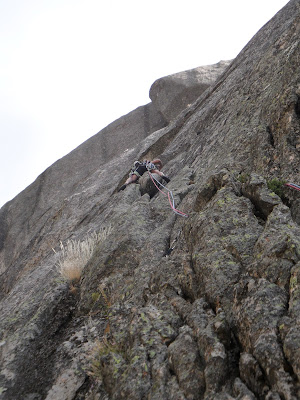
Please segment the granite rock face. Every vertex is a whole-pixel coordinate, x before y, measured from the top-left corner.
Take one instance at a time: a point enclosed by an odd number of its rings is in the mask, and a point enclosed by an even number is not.
[[[164,120],[154,118],[151,129],[133,141],[135,145],[129,148],[120,144],[106,160],[96,156],[105,141],[101,132],[52,166],[29,187],[0,210],[1,301],[0,306],[0,400],[75,399],[227,400],[272,399],[297,400],[300,396],[300,249],[299,192],[283,185],[283,181],[299,183],[300,91],[299,61],[300,0],[292,0],[262,28],[216,81],[166,126]],[[166,187],[172,191],[176,208],[187,214],[187,218],[172,211],[168,197],[158,192],[147,173],[135,184],[118,193],[135,159],[160,157],[164,163],[163,172],[172,179]],[[93,233],[106,232],[90,255],[79,280],[64,281],[56,266],[62,254],[60,242],[66,246],[69,240],[86,244]],[[120,119],[115,125],[122,131]]]
[[[92,184],[98,187],[87,188],[93,192],[108,184],[111,176],[119,172],[123,173],[122,167],[118,166],[107,168],[107,163],[123,154],[131,154],[134,147],[150,134],[166,126],[165,122],[151,104],[140,107],[112,123],[78,147],[65,157],[59,160],[38,177],[29,187],[1,209],[0,218],[1,223],[0,230],[0,272],[3,276],[0,283],[1,295],[11,289],[18,277],[19,272],[23,268],[22,253],[27,246],[31,247],[35,241],[37,245],[33,251],[36,257],[43,252],[44,247],[49,248],[57,243],[56,231],[62,236],[62,231],[50,228],[68,205],[71,198],[83,201],[81,194],[83,190],[82,182],[89,180],[92,175],[99,177],[99,181]],[[68,215],[71,219],[79,217]],[[43,235],[43,240],[40,244],[40,239]],[[74,222],[70,220],[72,228]],[[105,182],[99,182],[102,178]],[[67,225],[66,231],[70,230]]]

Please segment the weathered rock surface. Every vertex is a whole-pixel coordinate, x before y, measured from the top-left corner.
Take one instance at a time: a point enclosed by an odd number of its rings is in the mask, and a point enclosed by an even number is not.
[[[157,122],[159,129],[149,130],[145,138],[137,138],[132,148],[120,145],[108,159],[102,159],[96,147],[104,145],[103,132],[95,136],[51,167],[23,192],[0,210],[0,245],[1,279],[0,328],[0,398],[4,400],[78,399],[225,400],[274,399],[295,400],[300,398],[300,259],[299,192],[283,186],[281,197],[271,191],[269,183],[271,179],[299,182],[300,84],[299,68],[300,0],[293,0],[267,24],[263,27],[214,84],[164,128]],[[82,241],[105,227],[107,237],[99,243],[85,266],[80,282],[65,282],[55,267],[60,255],[60,243],[70,239]],[[166,187],[172,190],[177,208],[188,214],[188,219],[172,213],[168,198],[156,192],[148,176],[118,193],[135,159],[152,158],[158,155],[164,162],[163,170],[172,180]]]
[[[193,103],[207,88],[213,84],[229,65],[232,61],[220,61],[219,63],[207,66],[203,66],[174,74],[156,80],[151,87],[149,95],[155,108],[161,113],[165,120],[169,122],[180,114],[181,111]]]

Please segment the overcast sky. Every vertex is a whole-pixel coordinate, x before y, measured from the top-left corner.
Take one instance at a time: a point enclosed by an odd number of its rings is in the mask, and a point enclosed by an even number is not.
[[[0,0],[0,135],[1,143],[0,166],[0,207],[35,180],[45,169],[113,121],[140,106],[149,103],[149,87],[156,79],[170,74],[236,57],[256,32],[286,4],[288,0],[253,0],[249,1],[233,0],[150,0]]]

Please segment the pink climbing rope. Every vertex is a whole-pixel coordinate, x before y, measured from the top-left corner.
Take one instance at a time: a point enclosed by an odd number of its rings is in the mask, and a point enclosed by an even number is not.
[[[175,208],[175,203],[172,191],[167,188],[162,184],[154,178],[150,171],[148,169],[148,172],[150,176],[152,181],[157,189],[165,196],[167,196],[172,210],[178,215],[185,217],[187,217],[189,216],[185,213]],[[167,194],[161,190],[155,182],[155,181],[165,189],[169,192]],[[172,202],[171,200],[172,197]]]
[[[300,191],[300,186],[297,185],[292,183],[288,183],[284,185],[287,186],[296,190]]]

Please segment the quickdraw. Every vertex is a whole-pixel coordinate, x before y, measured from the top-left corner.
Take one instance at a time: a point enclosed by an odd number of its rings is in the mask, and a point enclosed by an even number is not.
[[[152,181],[157,189],[165,196],[167,196],[171,207],[174,213],[183,217],[186,217],[187,219],[188,215],[187,214],[175,208],[175,202],[173,194],[171,190],[166,187],[153,176],[149,170],[148,171],[148,172]],[[162,188],[166,189],[168,193],[163,192],[156,183],[158,183]]]
[[[170,246],[167,250],[164,255],[164,257],[168,257],[172,252],[175,248],[177,244],[181,234],[182,230],[181,229],[179,230],[177,235],[173,241],[170,245]]]

